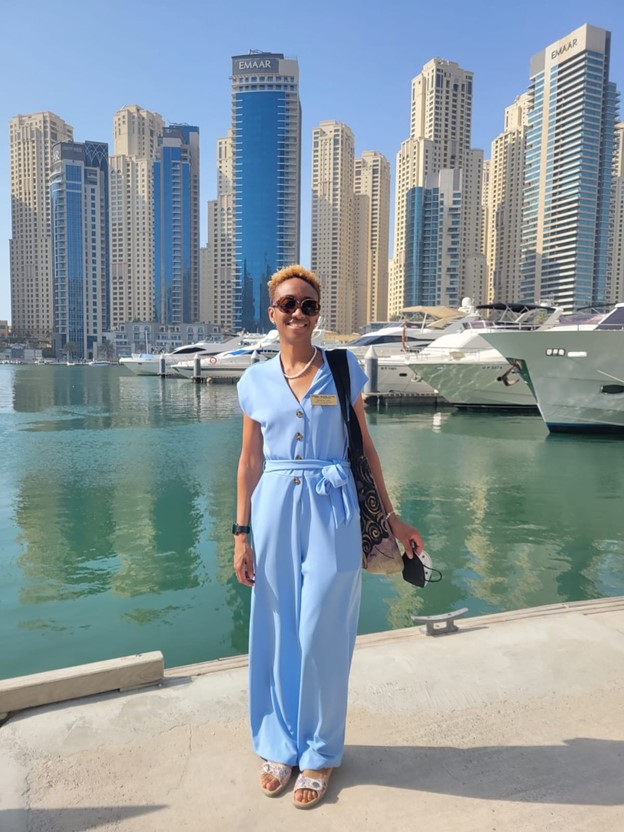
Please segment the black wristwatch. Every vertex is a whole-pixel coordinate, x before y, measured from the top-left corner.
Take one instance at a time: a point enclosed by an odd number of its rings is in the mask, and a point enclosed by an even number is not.
[[[234,535],[245,534],[249,534],[252,528],[248,525],[241,525],[234,523],[232,527],[232,534]]]

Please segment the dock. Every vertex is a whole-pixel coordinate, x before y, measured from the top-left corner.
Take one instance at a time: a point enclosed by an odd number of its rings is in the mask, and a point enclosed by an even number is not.
[[[245,656],[166,670],[159,686],[100,694],[13,712],[0,728],[0,829],[4,832],[122,832],[289,831],[296,829],[456,832],[622,832],[624,824],[624,596],[456,620],[457,631],[427,637],[420,626],[358,637],[353,663],[344,764],[333,775],[325,802],[307,813],[291,806],[291,788],[277,798],[268,800],[258,788],[259,762],[250,749],[247,715],[247,660]]]

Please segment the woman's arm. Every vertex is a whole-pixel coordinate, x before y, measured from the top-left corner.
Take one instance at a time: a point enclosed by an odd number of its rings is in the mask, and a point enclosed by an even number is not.
[[[368,430],[362,397],[359,396],[354,406],[362,434],[364,453],[369,463],[373,477],[379,493],[385,513],[390,515],[388,521],[392,533],[403,546],[408,557],[413,558],[411,542],[415,543],[417,552],[421,552],[424,548],[422,538],[418,530],[401,520],[394,511],[385,485],[379,457]]]
[[[237,503],[236,522],[240,525],[249,525],[251,518],[251,496],[261,476],[263,465],[262,438],[260,424],[244,414],[243,419],[242,444],[237,473]],[[254,578],[253,551],[246,534],[235,535],[234,544],[234,570],[239,582],[247,586],[253,586]]]

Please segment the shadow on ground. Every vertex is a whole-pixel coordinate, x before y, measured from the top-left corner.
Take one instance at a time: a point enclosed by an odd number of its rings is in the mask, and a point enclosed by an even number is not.
[[[38,809],[14,809],[0,810],[0,829],[5,832],[84,832],[104,825],[168,808],[164,805],[148,805],[146,806],[107,806],[72,808]]]
[[[334,789],[366,785],[408,789],[488,800],[605,806],[624,806],[624,791],[622,787],[622,768],[624,760],[624,742],[589,738],[573,738],[560,745],[529,746],[449,747],[395,747],[360,745],[347,745],[343,766],[335,773]]]

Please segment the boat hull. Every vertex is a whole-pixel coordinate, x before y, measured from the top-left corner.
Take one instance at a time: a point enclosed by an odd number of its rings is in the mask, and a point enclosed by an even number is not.
[[[410,363],[411,368],[433,387],[448,402],[458,407],[470,408],[507,409],[537,409],[535,398],[526,382],[517,374],[504,375],[513,368],[504,360],[478,361],[439,362],[431,361],[419,363],[417,359],[414,363]]]
[[[488,341],[509,359],[520,362],[522,371],[535,394],[540,412],[549,430],[553,432],[610,433],[624,431],[624,331],[562,331],[552,330],[543,332],[493,334],[486,336]]]

